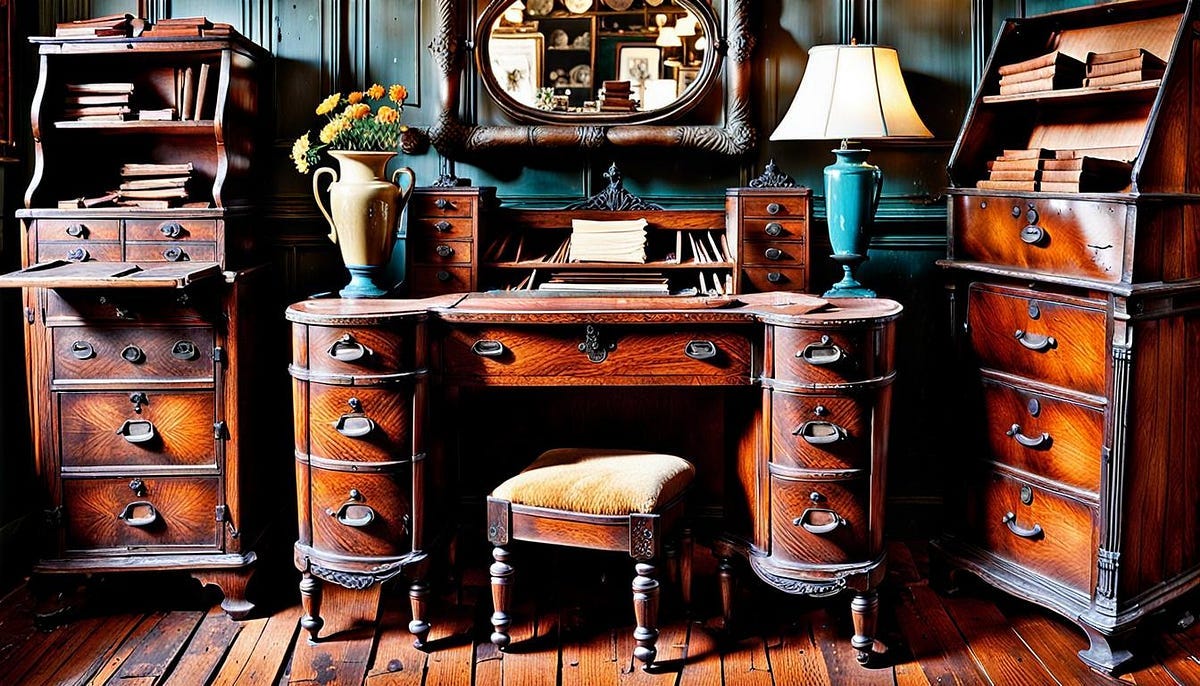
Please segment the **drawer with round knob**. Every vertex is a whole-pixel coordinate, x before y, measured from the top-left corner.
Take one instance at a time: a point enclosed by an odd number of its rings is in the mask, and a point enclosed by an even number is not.
[[[395,383],[387,386],[361,387],[308,383],[309,411],[308,452],[314,460],[336,460],[352,462],[393,462],[410,460],[413,454],[413,413],[414,393],[412,383]],[[304,452],[303,444],[297,443],[298,451]],[[305,436],[297,434],[298,442]]]
[[[807,222],[793,218],[787,219],[755,218],[757,219],[745,219],[742,224],[742,240],[779,240],[805,242],[807,238],[808,228]]]
[[[410,215],[407,234],[408,240],[412,241],[418,238],[423,238],[427,240],[472,240],[476,221],[471,217],[440,216],[436,217],[419,217]]]
[[[408,286],[410,295],[416,297],[428,296],[469,291],[471,282],[471,266],[442,266],[420,265],[414,264],[408,271]]]
[[[783,218],[799,220],[808,219],[811,196],[807,194],[791,193],[770,193],[762,195],[747,195],[742,200],[742,213],[744,217],[769,218]]]
[[[393,556],[410,552],[414,524],[412,504],[413,480],[411,464],[376,470],[364,468],[354,471],[321,468],[314,465],[300,473],[308,472],[309,511],[311,519],[312,547],[321,552],[364,558]]]
[[[164,220],[142,220],[126,219],[125,224],[125,237],[127,241],[217,241],[217,222],[213,220],[192,219]]]
[[[52,384],[61,385],[95,382],[113,383],[128,380],[176,381],[191,383],[212,384],[214,376],[214,332],[210,327],[62,326],[50,328],[53,348],[52,366],[53,370]]]
[[[805,266],[807,262],[807,247],[803,241],[764,240],[742,240],[743,248],[741,258],[743,264],[752,265],[777,266],[782,268],[799,267]]]
[[[94,555],[109,551],[115,553],[163,553],[213,550],[221,548],[221,525],[214,514],[220,501],[219,480],[215,477],[142,477],[135,473],[130,476],[99,479],[67,478],[62,481],[63,501],[69,504],[64,517],[66,552],[79,551]]]
[[[37,219],[32,225],[38,241],[118,241],[120,237],[120,221],[115,219],[101,219],[81,218],[79,219]]]
[[[808,474],[771,465],[770,488],[770,503],[771,557],[782,564],[836,564],[868,560],[876,557],[882,546],[882,530],[873,529],[870,519],[870,480],[865,476],[839,479],[813,478],[815,474]]]
[[[414,192],[411,197],[409,211],[413,217],[474,217],[477,213],[477,197],[473,194],[442,192],[432,189],[422,189],[418,192]]]
[[[852,394],[827,395],[786,393],[776,390],[771,393],[771,462],[799,468],[818,469],[871,469],[872,446],[886,444],[887,425],[876,425],[875,416],[887,416],[891,385]]]
[[[217,251],[216,244],[212,242],[196,241],[185,241],[161,242],[146,243],[127,243],[125,249],[125,261],[137,263],[152,262],[181,262],[188,261],[211,262],[217,260]]]
[[[226,439],[224,426],[216,416],[215,399],[212,391],[161,391],[134,387],[129,390],[97,392],[61,392],[54,395],[60,430],[62,472],[113,469],[131,465],[217,469],[216,452],[217,434]]]
[[[472,250],[473,242],[442,239],[438,236],[409,236],[409,259],[416,264],[441,264],[470,263],[472,259]]]
[[[743,290],[753,292],[781,291],[807,291],[809,282],[806,267],[763,266],[761,267],[747,267],[742,270]]]
[[[36,245],[36,255],[32,256],[33,262],[48,262],[56,260],[62,260],[72,262],[89,262],[93,261],[108,262],[122,262],[122,247],[120,243],[91,240],[84,241],[80,240],[51,241],[41,240]]]

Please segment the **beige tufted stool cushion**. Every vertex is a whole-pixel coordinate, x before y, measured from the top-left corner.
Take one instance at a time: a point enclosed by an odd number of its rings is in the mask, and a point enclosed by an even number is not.
[[[504,482],[493,491],[492,497],[528,506],[599,515],[627,515],[631,513],[652,513],[661,505],[670,502],[686,490],[693,479],[695,470],[691,463],[677,456],[639,451],[603,449],[560,448],[546,451],[520,473]]]

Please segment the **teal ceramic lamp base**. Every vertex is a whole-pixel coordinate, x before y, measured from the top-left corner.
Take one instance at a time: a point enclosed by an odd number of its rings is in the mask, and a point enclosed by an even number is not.
[[[882,184],[882,172],[866,160],[870,150],[849,147],[849,143],[843,141],[842,147],[832,151],[837,158],[834,164],[827,166],[824,171],[826,210],[830,242],[833,252],[832,258],[842,266],[844,277],[823,295],[827,297],[875,297],[875,291],[865,287],[854,278],[853,271],[855,266],[866,259],[870,228],[878,205]]]
[[[375,281],[376,277],[383,277],[385,269],[383,266],[369,265],[346,265],[351,277],[349,283],[338,292],[342,298],[377,298],[385,296],[387,292],[376,285]]]

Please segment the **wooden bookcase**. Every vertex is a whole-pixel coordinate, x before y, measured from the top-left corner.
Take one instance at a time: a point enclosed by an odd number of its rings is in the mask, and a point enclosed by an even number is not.
[[[244,598],[257,543],[276,504],[260,487],[288,470],[285,462],[272,462],[263,447],[271,422],[256,391],[264,386],[259,342],[270,319],[267,270],[255,262],[251,182],[262,117],[258,109],[259,86],[269,71],[269,53],[236,34],[218,38],[31,38],[38,50],[39,74],[31,114],[36,166],[17,217],[24,223],[23,269],[0,277],[0,286],[22,287],[31,419],[48,530],[35,573],[86,574],[143,570],[182,570],[225,591],[223,606],[232,617],[244,617],[254,606]],[[98,197],[119,186],[123,164],[190,164],[187,200],[202,206],[135,207],[111,204],[60,208],[60,200]],[[209,73],[197,116],[163,121],[76,119],[66,113],[68,84],[133,83],[129,110],[180,107],[183,96],[196,100],[199,73]],[[190,69],[190,96],[178,89]]]
[[[1200,157],[1195,139],[1200,43],[1194,29],[1198,11],[1190,1],[1134,0],[1008,21],[1002,29],[951,158],[949,254],[951,313],[961,352],[954,422],[961,454],[947,483],[954,484],[948,532],[935,543],[947,570],[966,569],[999,588],[1063,614],[1083,628],[1091,644],[1079,657],[1093,668],[1112,673],[1131,660],[1130,632],[1145,617],[1200,585],[1200,507],[1192,494],[1200,491],[1200,454],[1189,419],[1200,415],[1200,400],[1190,379],[1200,367],[1200,317],[1194,305],[1200,293]],[[1105,192],[1002,191],[977,188],[991,161],[1008,149],[1070,150],[1131,162],[1124,188]],[[998,95],[1000,67],[1058,50],[1084,62],[1088,54],[1139,49],[1153,53],[1167,64],[1162,79],[1109,87],[1067,88],[1028,94]]]

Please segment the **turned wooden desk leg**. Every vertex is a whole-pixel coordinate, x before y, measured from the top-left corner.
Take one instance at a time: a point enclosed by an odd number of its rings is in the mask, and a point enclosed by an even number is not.
[[[681,535],[680,579],[681,595],[685,607],[690,607],[692,599],[692,587],[694,544],[693,534],[690,528],[683,528]]]
[[[508,646],[511,639],[508,632],[511,624],[511,618],[509,613],[511,600],[511,586],[514,570],[508,563],[510,559],[510,553],[504,547],[496,546],[493,550],[494,563],[490,566],[491,586],[494,611],[490,618],[494,629],[491,635],[491,642],[502,649]]]
[[[637,625],[634,632],[634,638],[637,644],[634,650],[634,657],[643,663],[645,669],[653,663],[657,653],[656,644],[659,633],[657,625],[659,594],[659,583],[654,577],[656,570],[654,565],[647,561],[636,563],[635,568],[637,574],[632,583],[634,610]]]
[[[254,604],[248,600],[246,592],[250,579],[254,572],[253,567],[233,570],[201,570],[192,572],[192,576],[204,586],[213,585],[218,587],[223,595],[221,606],[231,619],[238,620],[246,618],[254,609]]]
[[[860,593],[856,593],[851,603],[851,609],[854,632],[851,642],[852,647],[856,650],[856,659],[861,664],[867,664],[871,659],[876,631],[879,603],[878,593],[874,590]]]
[[[735,580],[733,562],[730,557],[721,557],[718,562],[718,573],[724,629],[728,630],[732,627],[734,607]]]
[[[320,616],[321,592],[321,581],[312,576],[310,572],[304,571],[299,587],[301,596],[303,615],[300,620],[301,627],[309,632],[309,641],[315,643],[318,639],[318,635],[324,623]]]
[[[419,579],[410,584],[409,595],[412,618],[408,625],[408,629],[414,637],[414,647],[421,648],[425,643],[432,626],[427,620],[427,608],[430,591],[428,584]]]

